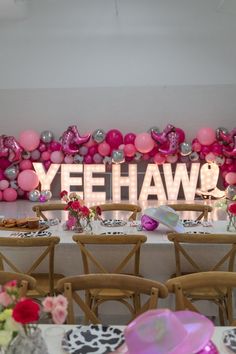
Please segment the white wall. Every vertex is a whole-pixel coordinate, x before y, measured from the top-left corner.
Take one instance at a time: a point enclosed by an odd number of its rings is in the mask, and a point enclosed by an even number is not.
[[[236,48],[235,44],[236,32],[236,9],[229,0],[224,2],[232,7],[219,7],[219,0],[114,0],[31,0],[28,7],[28,15],[24,20],[20,19],[9,20],[0,19],[0,109],[1,133],[17,135],[21,130],[29,127],[39,130],[50,129],[59,135],[69,124],[77,124],[81,132],[90,131],[96,128],[108,129],[117,127],[125,132],[132,131],[142,132],[155,125],[163,128],[168,122],[183,128],[191,138],[199,127],[206,125],[215,127],[224,126],[230,129],[235,126],[236,62]]]

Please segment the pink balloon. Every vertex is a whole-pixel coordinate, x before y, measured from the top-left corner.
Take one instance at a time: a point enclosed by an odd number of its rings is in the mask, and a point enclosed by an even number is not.
[[[38,149],[41,153],[47,150],[47,148],[46,144],[42,143],[41,142],[38,148]]]
[[[11,163],[8,159],[4,158],[0,158],[0,168],[4,170],[11,165]]]
[[[44,151],[41,155],[41,159],[42,161],[46,161],[50,159],[51,153],[48,151]]]
[[[211,146],[211,150],[214,154],[218,155],[222,155],[222,145],[220,145],[220,144],[216,142],[217,143],[215,143]]]
[[[39,145],[40,141],[40,135],[35,131],[31,130],[27,130],[20,133],[19,140],[20,145],[27,151],[32,151],[36,149]]]
[[[134,145],[132,144],[126,144],[124,148],[124,152],[125,156],[129,157],[133,157],[135,154],[137,150],[136,149]]]
[[[193,142],[192,147],[193,151],[198,152],[200,152],[202,147],[200,143],[198,141],[194,141],[196,142]]]
[[[29,160],[22,160],[19,165],[20,170],[32,169],[33,167],[32,162]]]
[[[142,158],[144,161],[148,161],[150,158],[149,154],[147,153],[143,155]]]
[[[4,179],[0,181],[0,190],[4,190],[8,188],[9,186],[9,181]]]
[[[123,142],[123,137],[122,133],[118,130],[117,129],[113,129],[109,131],[108,131],[106,135],[106,141],[110,146],[113,149],[118,149],[119,145],[121,145]]]
[[[154,147],[154,141],[149,133],[145,132],[146,133],[141,133],[136,136],[135,141],[135,146],[138,151],[142,153],[147,153],[151,151]]]
[[[74,161],[73,156],[69,155],[66,155],[64,159],[64,162],[67,164],[73,164]]]
[[[236,173],[234,172],[228,172],[225,177],[225,181],[229,184],[231,185],[236,184]]]
[[[204,155],[208,155],[206,154],[210,153],[210,149],[209,146],[202,146],[201,151]]]
[[[200,143],[200,144],[205,145],[210,145],[214,143],[216,139],[216,135],[215,130],[209,127],[204,127],[199,130],[197,134],[197,138]]]
[[[178,155],[167,155],[166,158],[166,162],[171,163],[176,163],[178,160]]]
[[[46,170],[48,170],[51,164],[51,161],[49,160],[45,161],[43,163]]]
[[[34,161],[39,160],[41,154],[39,150],[37,148],[35,151],[34,149],[31,153],[31,159]]]
[[[0,192],[0,201],[4,200],[3,199],[3,194],[1,190]]]
[[[89,164],[93,163],[93,157],[90,155],[86,155],[84,158],[84,163]]]
[[[111,149],[109,144],[104,141],[105,142],[100,143],[98,146],[98,153],[103,156],[108,156],[110,153]]]
[[[153,146],[155,147],[149,152],[149,156],[152,157],[156,156],[155,155],[158,151],[158,147],[157,146]]]
[[[96,153],[98,152],[98,148],[97,145],[94,145],[88,148],[88,154],[92,156]]]
[[[17,179],[18,184],[20,188],[24,191],[31,191],[37,187],[39,183],[39,179],[35,171],[31,170],[25,170],[21,172],[20,172]]]
[[[5,179],[4,173],[2,169],[0,169],[0,181],[4,179]]]
[[[54,151],[51,153],[50,160],[51,158],[51,162],[59,164],[63,162],[64,158],[64,155],[62,151]]]
[[[93,139],[92,136],[91,136],[87,143],[83,144],[83,146],[90,147],[96,144]]]
[[[179,144],[180,144],[184,142],[185,140],[185,132],[180,128],[175,128],[175,132],[177,133],[179,137],[179,142],[178,140]]]
[[[3,193],[3,199],[8,202],[12,202],[16,200],[17,198],[17,193],[15,189],[11,188],[8,188],[4,190]]]
[[[62,146],[60,142],[54,140],[54,142],[53,140],[50,144],[50,150],[53,151],[60,151],[62,148]]]
[[[166,159],[167,158],[163,155],[159,153],[157,153],[153,158],[154,162],[157,164],[161,164],[165,163]]]
[[[134,144],[136,136],[134,133],[127,133],[124,137],[124,144]]]

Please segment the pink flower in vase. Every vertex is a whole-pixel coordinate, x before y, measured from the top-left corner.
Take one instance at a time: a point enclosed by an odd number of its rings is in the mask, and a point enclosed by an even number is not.
[[[76,218],[73,216],[69,214],[68,216],[68,220],[66,221],[66,225],[69,230],[72,230],[76,223]]]
[[[234,215],[236,215],[236,203],[233,203],[229,204],[228,208],[228,212],[229,212]]]
[[[0,305],[5,306],[3,307],[7,307],[13,303],[11,302],[13,302],[11,297],[4,291],[0,293]]]
[[[54,304],[54,300],[53,298],[48,296],[48,297],[45,298],[42,303],[43,307],[43,311],[47,312],[51,312],[53,308]]]
[[[65,322],[67,315],[67,311],[65,307],[60,305],[58,305],[51,311],[52,317],[52,319],[55,324],[63,324]]]
[[[53,298],[53,304],[55,307],[59,305],[60,306],[64,307],[66,309],[68,305],[68,302],[66,298],[62,295],[58,295],[57,297]]]

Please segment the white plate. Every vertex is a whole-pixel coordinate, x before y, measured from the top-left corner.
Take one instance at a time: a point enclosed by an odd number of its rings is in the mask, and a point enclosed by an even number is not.
[[[16,232],[11,234],[10,236],[22,238],[35,237],[47,237],[51,236],[52,233],[50,231],[42,230],[41,231],[37,231],[35,232],[31,231],[25,232]]]
[[[127,222],[123,220],[113,219],[106,219],[101,221],[101,225],[107,227],[119,227],[123,226],[127,224]]]
[[[104,354],[109,353],[117,349],[124,341],[124,337],[123,333],[120,329],[110,326],[106,327],[98,324],[99,325],[81,326],[77,326],[71,330],[67,331],[62,341],[62,347],[65,353],[72,354],[85,354],[89,353],[98,354]]]
[[[201,222],[198,220],[194,220],[185,219],[181,220],[181,221],[184,227],[192,227],[201,225]]]

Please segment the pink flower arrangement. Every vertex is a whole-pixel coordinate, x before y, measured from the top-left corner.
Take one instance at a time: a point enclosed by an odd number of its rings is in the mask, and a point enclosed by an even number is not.
[[[67,315],[67,308],[68,304],[67,300],[64,296],[60,295],[59,295],[55,297],[46,297],[42,303],[44,312],[51,314],[53,322],[56,324],[61,324],[65,322]]]

